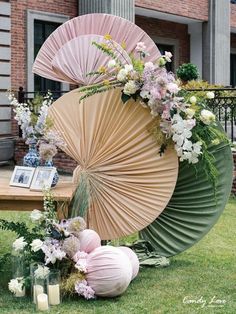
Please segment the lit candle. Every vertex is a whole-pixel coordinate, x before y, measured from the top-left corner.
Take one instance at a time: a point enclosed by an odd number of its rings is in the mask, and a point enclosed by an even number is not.
[[[60,304],[60,289],[59,284],[54,284],[56,285],[49,285],[48,287],[49,303],[51,305],[56,305]]]
[[[34,285],[33,288],[33,302],[36,303],[36,298],[38,295],[43,293],[44,291],[43,286],[39,285]]]
[[[42,294],[38,294],[37,297],[37,309],[41,311],[45,311],[49,309],[48,301],[48,297],[47,294],[41,293]]]
[[[24,297],[25,295],[25,287],[19,291],[18,290],[15,294],[16,297]]]

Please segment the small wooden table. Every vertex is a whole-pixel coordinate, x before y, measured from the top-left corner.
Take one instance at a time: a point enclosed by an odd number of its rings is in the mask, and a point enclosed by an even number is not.
[[[43,193],[39,191],[31,191],[28,189],[19,187],[9,186],[10,178],[0,178],[0,210],[28,211],[35,209],[43,210]],[[76,187],[72,182],[64,181],[61,182],[59,181],[56,187],[51,189],[55,200],[57,203],[57,207],[58,217],[61,218],[67,217],[69,204],[73,197]]]

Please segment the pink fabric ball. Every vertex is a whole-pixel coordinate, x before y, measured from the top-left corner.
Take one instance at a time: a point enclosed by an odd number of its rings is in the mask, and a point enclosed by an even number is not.
[[[101,239],[99,235],[93,230],[89,229],[84,229],[86,230],[81,231],[79,235],[80,245],[80,251],[85,251],[83,252],[89,253],[95,249],[96,248],[101,246]]]
[[[131,249],[127,247],[121,246],[117,248],[121,249],[120,250],[126,254],[130,261],[132,266],[132,279],[130,280],[133,280],[137,275],[139,271],[139,261],[137,256],[135,252]]]
[[[109,246],[102,246],[95,249],[92,253],[88,254],[87,259],[87,270],[86,279],[88,283],[93,289],[95,291],[95,295],[103,297],[114,297],[122,294],[127,288],[131,280],[132,274],[132,267],[128,257],[119,249],[115,247]]]

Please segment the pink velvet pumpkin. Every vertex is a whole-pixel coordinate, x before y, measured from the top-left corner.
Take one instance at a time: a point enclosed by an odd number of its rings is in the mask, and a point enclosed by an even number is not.
[[[131,280],[132,274],[132,267],[129,258],[119,249],[115,247],[109,246],[102,246],[97,248],[93,251],[87,256],[87,270],[86,279],[89,285],[95,291],[95,295],[103,297],[114,297],[122,294],[127,288]]]
[[[136,254],[133,250],[129,248],[124,246],[119,246],[121,247],[117,247],[121,250],[126,254],[130,261],[132,266],[132,279],[130,280],[133,280],[137,275],[139,271],[139,262],[138,258]]]
[[[80,245],[80,251],[85,251],[83,252],[89,253],[95,249],[96,248],[101,246],[101,239],[99,235],[93,230],[89,229],[84,229],[86,230],[81,231],[79,235]]]

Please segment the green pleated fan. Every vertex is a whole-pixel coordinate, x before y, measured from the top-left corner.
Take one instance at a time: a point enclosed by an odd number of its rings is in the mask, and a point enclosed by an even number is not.
[[[151,224],[140,232],[140,237],[151,242],[154,250],[161,255],[166,257],[175,255],[183,251],[192,246],[197,242],[211,229],[218,219],[225,207],[231,190],[233,170],[233,163],[231,150],[229,145],[224,142],[216,146],[212,146],[209,150],[214,154],[217,169],[219,173],[217,180],[217,190],[215,195],[211,184],[206,177],[205,171],[196,164],[197,170],[197,177],[195,167],[186,163],[180,163],[179,168],[179,174],[175,190],[171,199],[168,205],[159,217]]]

